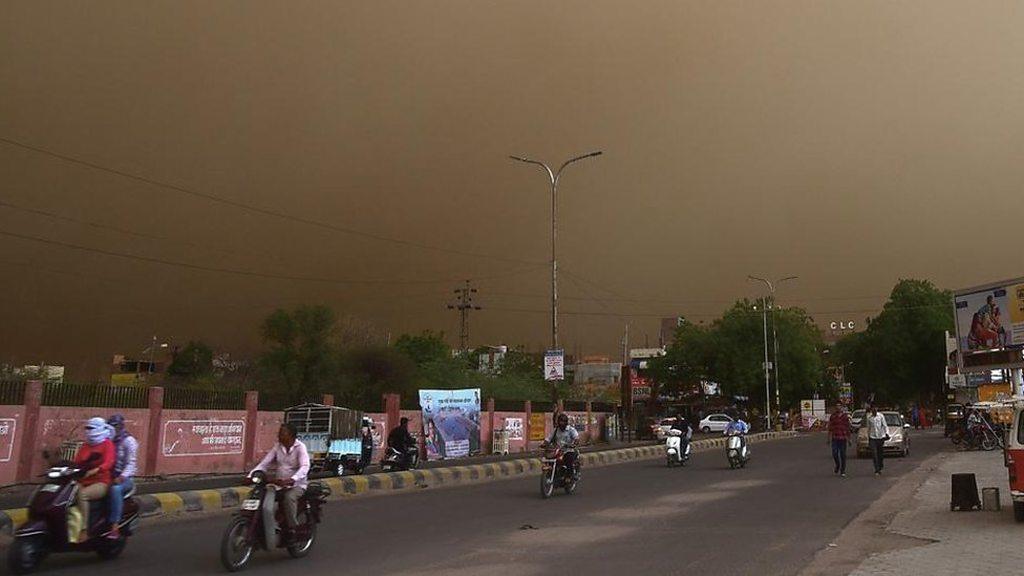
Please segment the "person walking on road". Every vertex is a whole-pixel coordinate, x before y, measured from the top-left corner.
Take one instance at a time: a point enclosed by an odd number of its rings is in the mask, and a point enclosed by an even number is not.
[[[873,403],[870,408],[870,413],[867,420],[869,445],[872,451],[873,457],[875,475],[879,476],[884,466],[884,442],[889,439],[885,418],[883,414],[879,413],[876,406]]]
[[[829,420],[828,425],[829,436],[831,441],[832,455],[835,463],[834,474],[846,478],[846,465],[847,459],[846,454],[851,432],[851,425],[849,416],[840,404],[837,404]]]

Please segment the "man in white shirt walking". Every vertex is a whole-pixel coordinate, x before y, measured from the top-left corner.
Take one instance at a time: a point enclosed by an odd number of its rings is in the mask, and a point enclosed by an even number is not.
[[[879,413],[876,406],[873,403],[870,408],[870,413],[866,418],[867,422],[869,443],[873,456],[875,475],[880,475],[884,465],[884,442],[889,439],[889,436],[884,414]]]
[[[308,484],[308,473],[311,466],[306,446],[296,439],[296,430],[293,424],[285,423],[280,426],[278,437],[279,442],[263,459],[252,472],[260,471],[267,472],[273,466],[275,470],[273,483],[284,491],[282,502],[287,529],[285,538],[293,538],[297,521],[298,501],[304,494]],[[263,509],[265,526],[274,526],[275,490],[268,490]]]

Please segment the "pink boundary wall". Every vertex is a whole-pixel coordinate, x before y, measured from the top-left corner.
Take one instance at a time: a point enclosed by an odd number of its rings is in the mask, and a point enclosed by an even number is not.
[[[139,472],[142,476],[148,470],[157,475],[215,473],[239,473],[247,470],[276,444],[277,432],[284,415],[280,412],[257,411],[255,393],[247,410],[188,410],[162,408],[162,389],[153,387],[150,391],[150,409],[123,409],[41,406],[31,403],[21,406],[0,406],[0,486],[31,481],[59,458],[61,445],[66,441],[81,441],[83,422],[92,417],[108,417],[115,413],[124,414],[129,429],[139,442]],[[514,454],[538,448],[539,442],[528,442],[528,412],[488,411],[489,403],[481,411],[481,454],[490,454],[492,450],[492,421],[497,429],[505,428],[505,419],[518,418],[523,421],[523,439],[510,440],[509,451]],[[397,425],[399,417],[409,417],[411,433],[418,439],[422,454],[422,416],[419,410],[394,411],[389,419],[387,412],[366,412],[376,425],[373,461],[379,463],[388,432]],[[584,439],[601,440],[608,413],[592,412],[588,427],[587,412],[566,411]],[[545,438],[553,432],[552,412],[544,412]],[[41,383],[26,383],[26,398],[31,391],[38,396],[41,392]],[[383,404],[396,409],[398,405],[397,395],[386,395]],[[157,438],[150,438],[152,431],[157,431]]]
[[[21,439],[24,433],[25,411],[23,406],[0,406],[0,431],[6,432],[0,435],[0,486],[15,482],[19,460],[21,456],[22,446]],[[2,425],[6,425],[5,430]]]
[[[66,441],[81,441],[84,422],[93,417],[108,417],[114,413],[124,414],[129,430],[139,443],[139,460],[140,476],[145,467],[143,462],[150,442],[149,433],[150,413],[145,409],[126,409],[59,407],[43,406],[40,410],[35,447],[31,459],[32,477],[42,474],[48,466],[59,459],[61,444]],[[237,473],[248,469],[252,462],[243,462],[242,444],[226,453],[198,454],[175,456],[166,454],[174,439],[166,436],[175,432],[175,423],[185,426],[200,422],[218,424],[239,423],[244,427],[248,426],[246,411],[176,410],[162,410],[159,444],[156,467],[157,474],[230,473]],[[277,441],[277,432],[284,415],[279,412],[257,412],[255,451],[256,459],[269,451]],[[16,482],[16,465],[21,453],[22,429],[15,427],[13,449],[8,459],[4,442],[0,439],[0,486]],[[21,406],[0,406],[0,427],[4,419],[13,419],[20,425],[23,420]]]

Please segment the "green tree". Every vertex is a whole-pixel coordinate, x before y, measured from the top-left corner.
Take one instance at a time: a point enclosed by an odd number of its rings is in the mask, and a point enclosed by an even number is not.
[[[743,300],[737,302],[708,327],[684,323],[677,331],[675,340],[664,356],[653,363],[654,379],[662,384],[666,392],[688,389],[705,379],[720,383],[725,394],[747,396],[758,406],[762,406],[765,398],[764,373],[764,322],[759,303]],[[781,396],[784,406],[812,394],[821,381],[823,370],[820,353],[824,346],[819,331],[803,310],[795,307],[775,310],[774,320],[779,346],[779,379],[782,383]],[[774,374],[771,393],[774,397]]]
[[[175,353],[172,361],[167,370],[169,376],[186,380],[193,380],[208,376],[213,373],[213,359],[214,353],[211,347],[200,341],[189,341],[185,347]]]
[[[336,315],[330,308],[320,305],[299,306],[291,311],[279,309],[270,314],[262,323],[261,332],[267,348],[260,357],[259,364],[264,377],[266,391],[277,395],[286,402],[299,402],[314,394],[336,390],[339,385],[339,354],[334,340]]]
[[[445,341],[443,333],[437,333],[427,330],[418,335],[403,334],[395,341],[394,348],[412,360],[416,365],[421,367],[434,362],[442,362],[452,358],[451,349]]]
[[[879,401],[884,403],[933,402],[941,392],[945,362],[944,332],[954,329],[951,292],[937,289],[929,280],[902,279],[894,287],[881,313],[870,321],[866,330],[843,338],[836,346],[836,357],[846,368],[846,376],[854,386],[859,399],[864,400],[873,395]]]

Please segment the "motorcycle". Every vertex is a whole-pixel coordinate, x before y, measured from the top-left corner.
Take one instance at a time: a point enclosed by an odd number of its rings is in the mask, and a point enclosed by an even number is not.
[[[737,467],[744,468],[749,459],[750,454],[741,434],[732,434],[728,437],[726,451],[727,458],[731,468],[734,469]]]
[[[573,449],[565,449],[558,447],[545,446],[542,458],[541,494],[544,499],[550,498],[556,488],[563,488],[566,494],[570,495],[575,493],[580,475],[578,453]],[[565,455],[571,451],[578,455],[572,468],[565,465]]]
[[[292,558],[301,558],[307,555],[315,542],[318,524],[322,521],[322,507],[331,492],[329,486],[318,482],[310,482],[304,495],[298,500],[297,524],[292,539],[284,538],[282,528],[285,522],[283,506],[276,505],[273,521],[268,524],[264,518],[266,502],[271,495],[279,505],[282,491],[272,488],[263,472],[257,471],[250,478],[253,488],[241,504],[240,510],[233,516],[222,537],[220,554],[222,565],[230,572],[238,571],[246,567],[256,549],[270,550],[284,547]]]
[[[1003,439],[1004,434],[998,431],[986,423],[981,423],[972,425],[969,433],[961,428],[957,428],[950,437],[954,445],[962,446],[962,449],[969,450],[978,450],[991,451],[998,447],[1003,447],[1004,443]]]
[[[418,448],[414,446],[407,447],[404,454],[396,449],[389,446],[386,453],[381,462],[381,467],[383,472],[390,472],[398,470],[406,471],[407,470],[415,470],[418,465],[419,453]]]
[[[8,551],[8,564],[11,571],[16,574],[31,573],[50,553],[71,552],[94,552],[103,560],[113,560],[123,552],[139,518],[139,507],[134,495],[134,490],[124,495],[123,519],[118,523],[121,536],[115,539],[108,538],[112,527],[108,519],[109,501],[104,499],[91,503],[87,540],[80,542],[74,541],[79,537],[81,518],[76,502],[81,479],[88,470],[70,465],[52,467],[44,475],[47,481],[36,490],[28,503],[28,520],[14,532],[14,539]]]
[[[672,429],[667,432],[666,443],[666,458],[667,466],[670,468],[676,465],[685,466],[691,455],[691,447],[689,442],[685,442],[685,448],[682,447],[682,432],[679,430]]]

